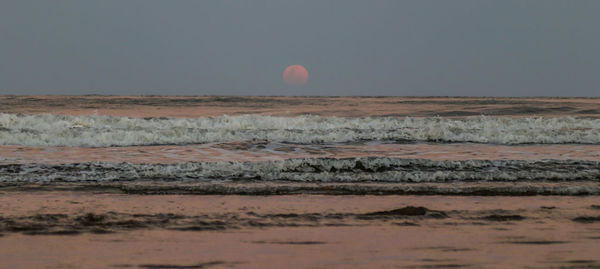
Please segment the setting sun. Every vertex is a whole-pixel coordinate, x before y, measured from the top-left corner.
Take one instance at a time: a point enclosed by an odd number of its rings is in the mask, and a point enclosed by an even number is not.
[[[301,65],[290,65],[284,70],[283,77],[284,80],[287,84],[295,86],[299,86],[303,85],[307,82],[308,78],[308,72],[306,68]]]

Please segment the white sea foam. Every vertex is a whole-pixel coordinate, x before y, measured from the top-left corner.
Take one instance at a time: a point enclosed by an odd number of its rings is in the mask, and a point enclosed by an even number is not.
[[[559,118],[515,118],[478,116],[461,119],[455,119],[435,117],[429,118],[398,117],[352,118],[309,116],[283,117],[252,115],[187,118],[138,118],[91,115],[87,116],[41,115],[29,115],[0,113],[0,145],[96,147],[172,144],[185,144],[240,141],[255,139],[262,139],[277,142],[312,143],[330,143],[372,140],[393,140],[511,144],[537,143],[541,144],[562,143],[575,143],[600,144],[600,119],[573,118],[569,117]]]
[[[320,158],[291,159],[279,161],[249,162],[191,162],[172,164],[142,164],[120,163],[88,163],[55,165],[23,164],[0,165],[0,182],[83,182],[150,181],[200,182],[221,181],[250,181],[271,182],[275,181],[294,182],[396,182],[425,183],[470,182],[526,182],[589,181],[598,182],[600,178],[600,161],[548,160],[533,161],[515,160],[489,160],[439,161],[420,159],[408,159],[381,157],[364,157],[343,159]]]

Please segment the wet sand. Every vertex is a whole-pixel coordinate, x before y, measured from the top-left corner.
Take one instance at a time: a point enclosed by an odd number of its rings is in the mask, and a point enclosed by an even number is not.
[[[520,267],[543,268],[599,268],[598,247],[600,240],[600,198],[593,196],[571,197],[543,196],[515,197],[449,196],[343,196],[321,195],[247,196],[133,195],[81,192],[22,192],[4,191],[0,197],[0,259],[4,268],[366,268],[497,268]]]

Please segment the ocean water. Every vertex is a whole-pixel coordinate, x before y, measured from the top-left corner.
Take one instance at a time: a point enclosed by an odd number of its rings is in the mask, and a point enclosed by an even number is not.
[[[76,96],[0,96],[0,268],[445,268],[600,268],[598,249],[600,214],[600,98],[348,97],[258,97]]]
[[[96,96],[63,97],[57,96],[1,96],[0,104],[0,185],[17,187],[42,185],[48,188],[59,187],[112,188],[139,193],[254,194],[315,193],[326,194],[380,194],[527,195],[599,195],[600,188],[600,99],[554,98],[519,98],[315,97],[130,97]]]

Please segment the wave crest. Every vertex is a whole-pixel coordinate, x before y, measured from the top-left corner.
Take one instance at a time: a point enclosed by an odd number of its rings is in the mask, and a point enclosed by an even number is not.
[[[435,117],[423,118],[405,117],[347,118],[311,116],[283,117],[252,115],[187,118],[138,118],[92,115],[84,116],[46,115],[29,115],[0,113],[0,145],[94,147],[150,145],[189,144],[240,141],[256,139],[278,142],[307,143],[338,143],[381,140],[490,143],[499,144],[552,144],[561,143],[600,144],[600,119],[570,118],[543,118],[539,117],[519,118],[491,117],[482,116],[457,119]]]
[[[18,164],[0,165],[0,182],[82,182],[149,181],[204,182],[216,181],[303,182],[430,182],[436,183],[451,182],[482,182],[491,181],[506,182],[543,181],[547,182],[584,180],[597,182],[600,178],[600,161],[552,160],[531,161],[519,160],[484,160],[440,161],[421,159],[406,159],[382,157],[344,158],[343,159],[319,158],[292,159],[277,161],[251,162],[191,162],[172,164],[143,164],[94,162],[90,163],[52,165],[32,164]]]

